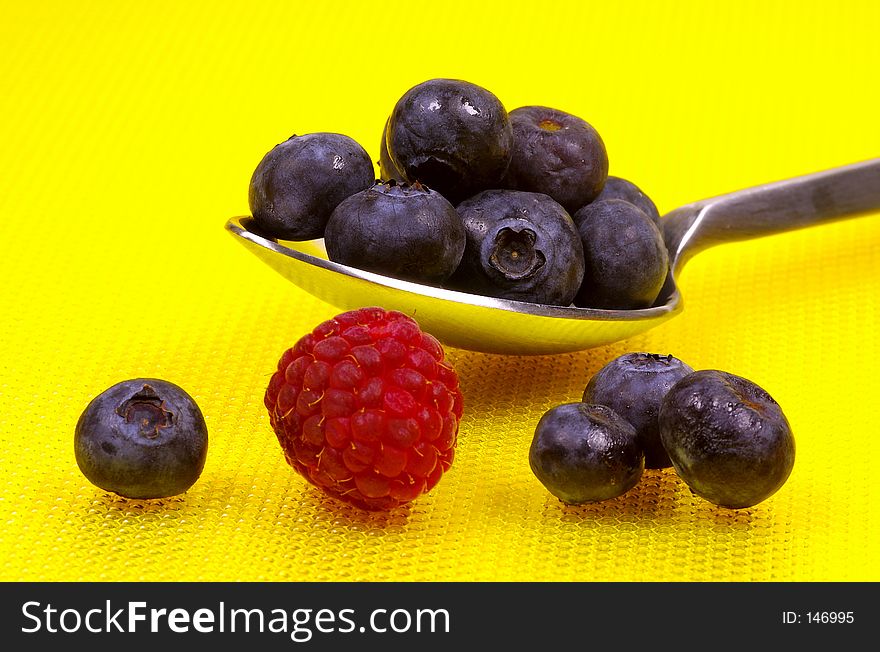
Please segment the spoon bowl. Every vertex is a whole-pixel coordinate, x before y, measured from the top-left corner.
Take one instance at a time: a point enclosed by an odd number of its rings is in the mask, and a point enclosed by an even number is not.
[[[880,158],[734,192],[689,204],[664,215],[660,223],[670,255],[670,271],[663,289],[653,307],[634,310],[612,310],[545,305],[483,296],[415,283],[335,263],[329,260],[322,240],[293,242],[273,239],[260,234],[249,216],[232,217],[224,227],[236,240],[270,267],[308,293],[343,311],[373,305],[402,312],[415,318],[423,329],[446,345],[481,352],[514,355],[545,355],[578,351],[617,342],[652,329],[683,311],[683,301],[675,281],[687,261],[696,253],[716,244],[753,238],[880,210]]]

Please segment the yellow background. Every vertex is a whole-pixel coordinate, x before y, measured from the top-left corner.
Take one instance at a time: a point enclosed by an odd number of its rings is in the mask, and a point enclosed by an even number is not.
[[[328,500],[286,467],[262,404],[264,388],[284,348],[338,310],[302,292],[253,257],[222,229],[227,217],[247,213],[247,182],[264,152],[294,133],[337,131],[354,137],[377,159],[381,125],[397,98],[412,85],[436,76],[463,78],[489,88],[508,107],[543,103],[578,114],[599,130],[609,151],[611,173],[636,181],[665,212],[691,200],[879,156],[880,5],[875,2],[565,2],[507,3],[212,2],[2,2],[0,22],[0,319],[0,541],[1,580],[688,580],[880,580],[877,474],[880,391],[880,214],[706,251],[689,263],[681,283],[686,302],[684,313],[644,336],[581,353],[521,358],[447,350],[462,380],[466,404],[455,465],[432,493],[391,514],[365,514]],[[537,421],[546,408],[578,398],[591,374],[616,355],[636,350],[675,354],[696,368],[719,368],[748,377],[772,393],[789,417],[798,445],[794,474],[775,496],[750,510],[722,510],[693,496],[671,471],[647,472],[640,485],[622,498],[592,506],[564,507],[544,490],[528,469],[527,450]],[[210,428],[210,451],[202,477],[185,495],[161,501],[126,501],[89,485],[76,466],[72,445],[75,422],[88,401],[116,381],[150,375],[179,383],[198,400]]]

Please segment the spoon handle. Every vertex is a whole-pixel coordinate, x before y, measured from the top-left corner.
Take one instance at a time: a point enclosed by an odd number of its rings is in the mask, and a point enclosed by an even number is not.
[[[677,273],[692,256],[711,246],[788,231],[880,210],[880,158],[758,186],[703,200],[678,208],[662,218],[661,224],[670,256],[673,273]]]

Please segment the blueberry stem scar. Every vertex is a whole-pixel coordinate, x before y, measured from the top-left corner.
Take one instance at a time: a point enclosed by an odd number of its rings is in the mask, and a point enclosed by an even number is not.
[[[562,129],[562,125],[555,121],[548,119],[540,121],[539,126],[542,130],[549,131],[557,131]]]
[[[495,246],[490,257],[490,264],[508,279],[513,280],[524,279],[534,275],[545,263],[545,258],[542,252],[534,248],[536,237],[535,232],[529,229],[516,230],[505,226],[498,233],[494,241]]]
[[[160,430],[173,425],[173,413],[165,408],[164,404],[153,388],[146,384],[137,392],[119,406],[116,411],[118,415],[124,418],[127,423],[139,423],[139,434],[151,439],[158,437]]]

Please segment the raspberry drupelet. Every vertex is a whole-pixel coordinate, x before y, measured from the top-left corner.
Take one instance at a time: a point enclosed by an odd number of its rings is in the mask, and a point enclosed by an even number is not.
[[[283,354],[264,394],[270,422],[288,463],[309,482],[332,496],[367,510],[389,510],[404,504],[433,489],[453,462],[463,404],[457,373],[446,360],[442,345],[407,315],[375,306],[346,312],[317,326]]]

